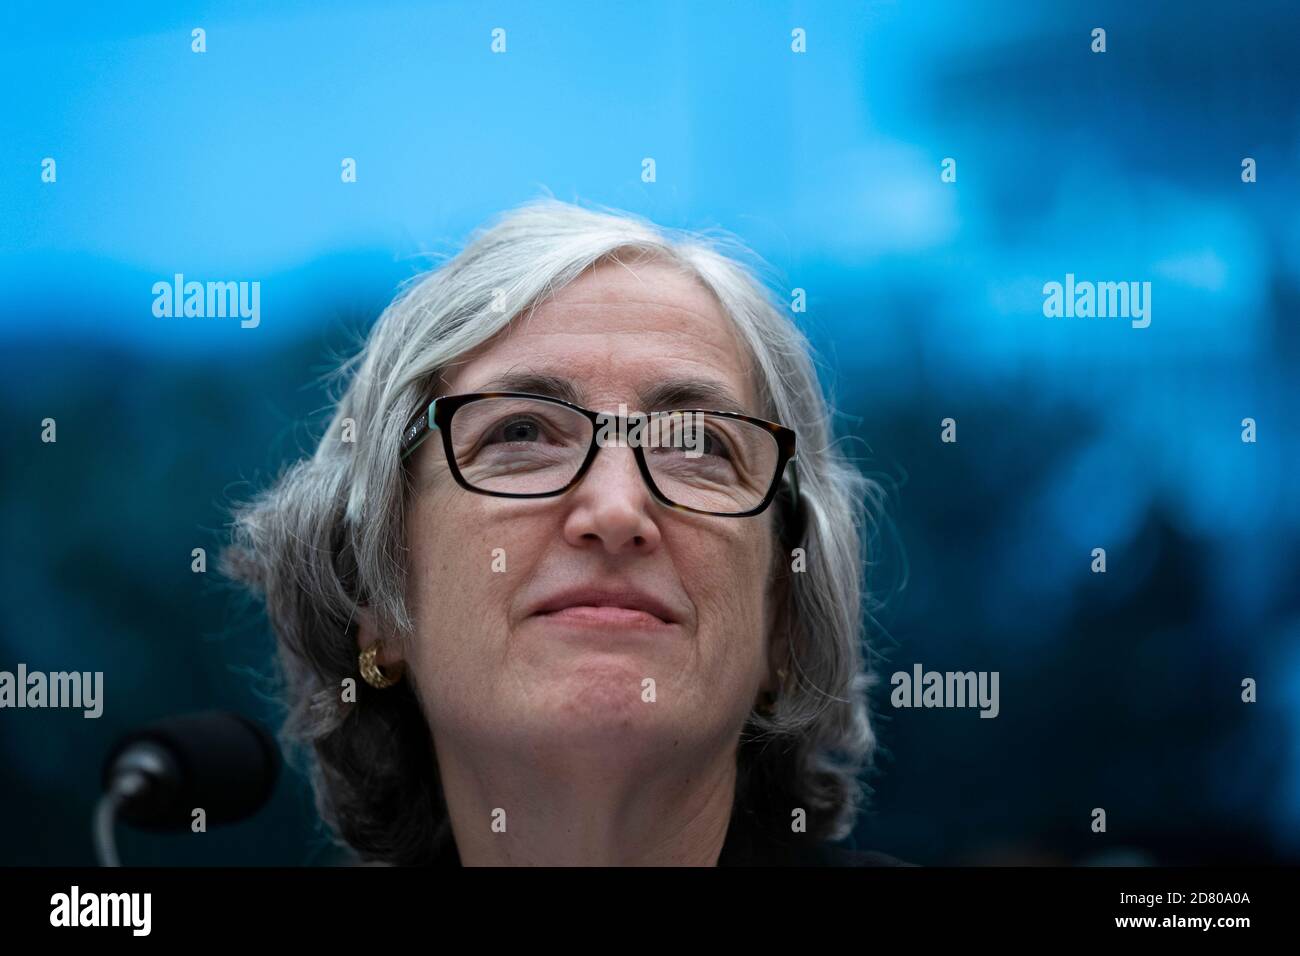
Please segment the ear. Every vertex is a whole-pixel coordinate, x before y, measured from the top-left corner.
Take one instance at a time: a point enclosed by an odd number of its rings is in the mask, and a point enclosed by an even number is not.
[[[782,681],[776,673],[783,669],[789,672],[789,632],[785,622],[783,614],[769,641],[768,666],[768,675],[764,688],[780,694]]]
[[[766,651],[767,655],[767,669],[761,690],[779,692],[781,682],[777,675],[779,668],[789,670],[790,643],[789,638],[793,580],[786,567],[787,553],[781,550],[782,546],[778,539],[765,600],[768,608]]]
[[[383,645],[377,656],[377,663],[382,667],[386,665],[391,666],[404,662],[401,642],[383,638],[376,622],[376,617],[370,607],[358,606],[354,613],[354,620],[358,653],[377,641],[384,640]]]

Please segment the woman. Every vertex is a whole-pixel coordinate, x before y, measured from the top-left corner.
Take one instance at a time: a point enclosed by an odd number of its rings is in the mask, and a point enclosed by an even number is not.
[[[226,570],[265,596],[286,678],[289,740],[308,744],[319,811],[363,860],[396,864],[693,865],[896,862],[885,856],[830,848],[851,829],[861,798],[860,775],[873,749],[860,632],[864,504],[874,487],[837,453],[805,340],[743,265],[697,237],[671,233],[631,217],[545,200],[522,206],[479,233],[461,254],[402,291],[373,328],[317,451],[237,514]]]

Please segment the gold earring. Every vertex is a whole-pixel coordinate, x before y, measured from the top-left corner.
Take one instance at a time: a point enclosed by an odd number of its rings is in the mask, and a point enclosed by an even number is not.
[[[358,659],[360,673],[367,684],[376,689],[384,689],[392,686],[399,681],[404,670],[404,666],[399,664],[392,675],[385,674],[376,661],[377,656],[384,642],[376,641],[361,651]]]

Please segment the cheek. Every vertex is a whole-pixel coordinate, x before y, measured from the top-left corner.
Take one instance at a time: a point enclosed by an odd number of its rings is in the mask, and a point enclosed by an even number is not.
[[[699,614],[700,639],[717,644],[729,654],[743,653],[761,661],[766,642],[769,616],[768,587],[773,557],[771,536],[764,526],[755,523],[726,538],[707,538],[696,543],[680,572]]]
[[[474,671],[490,667],[500,656],[507,634],[507,612],[513,566],[522,560],[519,532],[481,515],[473,496],[433,493],[408,512],[407,535],[411,545],[407,591],[410,610],[416,630],[415,662],[425,679],[439,685],[473,679]]]

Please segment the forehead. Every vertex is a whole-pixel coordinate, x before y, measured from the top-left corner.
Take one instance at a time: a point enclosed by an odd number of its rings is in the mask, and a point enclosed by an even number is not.
[[[633,265],[605,262],[589,270],[454,365],[443,376],[444,394],[489,390],[534,390],[506,388],[514,380],[545,375],[565,379],[574,385],[574,400],[596,406],[626,401],[634,409],[639,397],[653,392],[667,380],[703,386],[697,391],[713,400],[699,407],[735,406],[730,410],[759,414],[748,351],[734,325],[711,292],[694,279],[661,262],[647,262]]]

